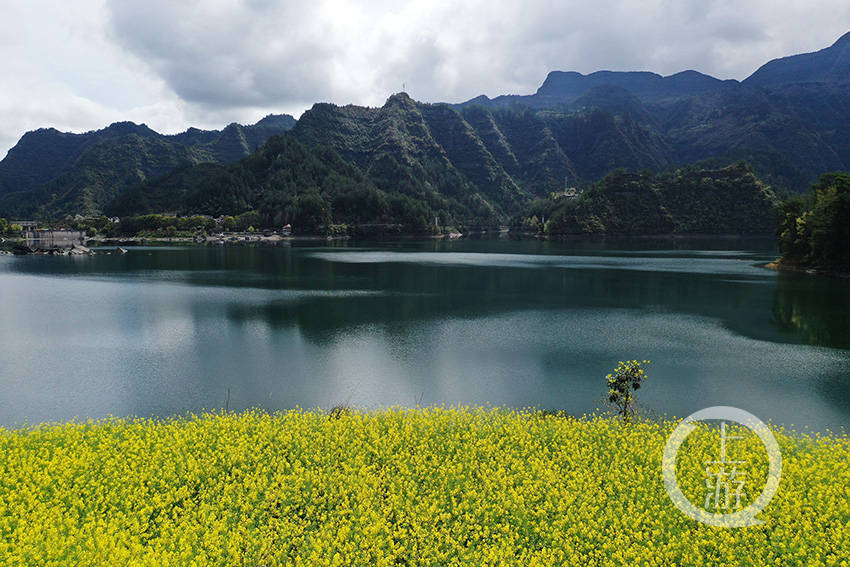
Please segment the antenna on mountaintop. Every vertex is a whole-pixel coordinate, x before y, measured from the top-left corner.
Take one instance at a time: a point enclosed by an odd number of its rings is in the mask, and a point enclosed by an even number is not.
[[[402,92],[406,92],[406,86],[404,82],[403,83],[403,87]]]

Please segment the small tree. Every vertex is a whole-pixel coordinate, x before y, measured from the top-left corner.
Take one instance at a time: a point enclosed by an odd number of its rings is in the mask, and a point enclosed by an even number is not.
[[[634,391],[640,388],[642,381],[646,379],[646,374],[642,366],[650,364],[648,360],[641,361],[634,360],[625,362],[620,361],[613,373],[606,376],[608,388],[608,400],[618,408],[618,412],[622,417],[624,422],[628,422],[635,413],[634,402]]]

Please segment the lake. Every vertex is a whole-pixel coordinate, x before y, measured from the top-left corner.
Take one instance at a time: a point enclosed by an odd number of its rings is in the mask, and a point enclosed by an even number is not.
[[[389,406],[481,404],[563,410],[579,416],[604,404],[605,376],[623,359],[650,359],[649,378],[638,394],[647,415],[683,416],[710,405],[733,405],[790,427],[837,430],[850,424],[850,280],[766,270],[760,266],[778,255],[770,240],[557,242],[466,239],[455,241],[373,243],[298,243],[274,246],[131,247],[126,255],[100,253],[92,257],[0,256],[0,382],[2,389],[0,424],[7,426],[110,416],[171,416],[211,409],[322,407],[344,404],[371,409]]]

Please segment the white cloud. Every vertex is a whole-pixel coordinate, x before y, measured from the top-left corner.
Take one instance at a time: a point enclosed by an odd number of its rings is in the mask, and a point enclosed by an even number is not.
[[[456,101],[483,93],[533,92],[550,70],[639,69],[669,74],[692,68],[724,78],[744,78],[769,58],[825,47],[850,27],[850,5],[844,0],[822,0],[817,11],[807,1],[777,4],[768,0],[703,0],[695,3],[678,0],[600,0],[591,4],[577,0],[533,2],[486,0],[379,1],[317,0],[311,3],[287,1],[228,1],[177,3],[166,0],[109,0],[113,26],[124,47],[146,61],[182,98],[196,105],[223,106],[294,104],[305,106],[316,100],[378,104],[405,83],[415,99]]]
[[[771,58],[824,48],[850,28],[850,4],[845,0],[819,0],[817,9],[802,0],[778,4],[769,0],[600,0],[590,3],[577,0],[517,1],[316,0],[310,3],[287,0],[199,0],[180,2],[165,0],[34,0],[5,7],[0,27],[0,71],[6,79],[0,86],[0,156],[25,130],[47,125],[77,131],[101,127],[115,120],[133,120],[170,133],[189,126],[220,127],[231,121],[252,122],[271,111],[296,114],[316,101],[378,105],[404,85],[412,97],[428,101],[461,101],[481,94],[532,93],[551,70],[650,70],[666,74],[692,68],[723,78],[743,78]]]

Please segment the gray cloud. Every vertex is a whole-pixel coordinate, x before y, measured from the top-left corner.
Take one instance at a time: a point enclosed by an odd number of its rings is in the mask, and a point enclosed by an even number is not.
[[[767,0],[682,2],[666,0],[612,0],[590,3],[573,0],[542,2],[502,2],[471,0],[464,2],[341,2],[330,0],[308,3],[283,1],[175,3],[164,0],[142,3],[129,0],[111,0],[108,4],[116,37],[126,48],[151,66],[185,101],[214,106],[271,105],[296,101],[326,100],[379,104],[388,94],[408,83],[412,95],[425,100],[457,100],[482,93],[532,92],[550,70],[642,69],[668,74],[692,68],[727,78],[743,78],[769,57],[826,46],[850,26],[850,7],[845,0],[825,0],[817,11],[781,7]],[[818,37],[798,31],[803,29],[819,29]],[[789,12],[812,25],[788,19]]]
[[[850,28],[850,4],[845,0],[819,0],[817,10],[809,3],[777,3],[772,0],[595,0],[500,1],[342,0],[197,0],[183,3],[166,0],[71,0],[58,4],[45,0],[14,4],[0,23],[0,45],[5,53],[0,72],[16,79],[0,84],[0,155],[27,129],[43,125],[78,130],[101,127],[110,120],[131,119],[168,132],[189,126],[218,127],[233,120],[249,122],[269,112],[298,113],[316,101],[378,105],[404,85],[413,98],[428,101],[461,101],[479,94],[533,93],[550,70],[652,70],[666,75],[691,68],[723,78],[744,78],[769,59],[826,47]]]

